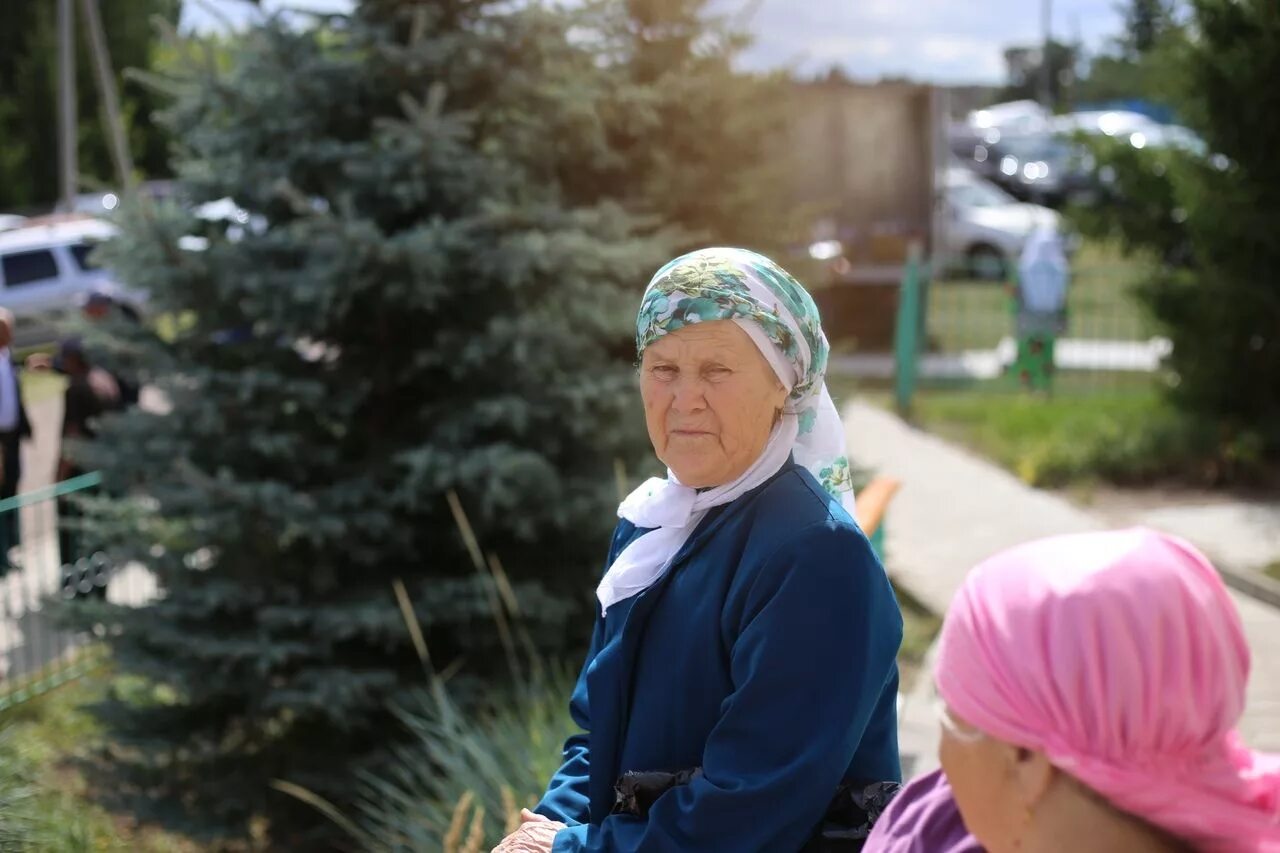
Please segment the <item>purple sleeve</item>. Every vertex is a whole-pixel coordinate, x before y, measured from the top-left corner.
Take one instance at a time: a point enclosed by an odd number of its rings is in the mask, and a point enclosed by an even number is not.
[[[863,853],[983,853],[984,849],[966,830],[945,776],[938,770],[910,782],[901,790],[878,820],[863,849]]]

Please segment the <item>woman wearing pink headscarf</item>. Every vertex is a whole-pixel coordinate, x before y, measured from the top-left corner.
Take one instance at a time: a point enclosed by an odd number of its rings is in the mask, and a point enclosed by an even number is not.
[[[1238,615],[1217,573],[1204,556],[1182,540],[1145,529],[1047,538],[1011,549],[977,566],[956,596],[941,635],[936,675],[943,723],[941,758],[944,774],[909,785],[880,820],[866,846],[867,853],[950,850],[1087,851],[1125,853],[1148,851],[1280,851],[1280,758],[1247,750],[1234,727],[1243,710],[1250,657]],[[956,806],[971,837],[959,836],[954,821]]]

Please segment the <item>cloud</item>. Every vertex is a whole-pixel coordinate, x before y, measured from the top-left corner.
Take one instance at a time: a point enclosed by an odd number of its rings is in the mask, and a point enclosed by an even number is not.
[[[920,54],[928,66],[935,66],[939,68],[952,68],[981,78],[996,79],[1004,74],[1003,52],[1005,45],[996,42],[969,37],[941,36],[927,36],[920,41]]]
[[[821,37],[808,43],[807,48],[808,57],[815,61],[836,62],[842,61],[850,57],[860,57],[878,59],[889,57],[895,49],[895,43],[893,39],[883,36],[850,36],[835,35]]]
[[[180,28],[185,32],[219,32],[229,27],[238,30],[263,19],[266,15],[277,11],[298,10],[316,12],[347,12],[354,6],[355,0],[284,0],[264,0],[259,8],[243,0],[205,0],[205,2],[187,2],[182,5]]]
[[[1004,77],[1003,50],[1012,45],[1036,43],[1041,38],[1039,4],[1030,0],[761,0],[749,25],[757,40],[744,59],[749,67],[768,68],[792,65],[807,73],[822,70],[834,64],[859,77],[906,76],[923,81],[950,83],[1001,83]],[[1073,40],[1078,36],[1089,47],[1096,49],[1122,26],[1112,0],[1055,0],[1054,34],[1060,39]],[[713,0],[712,9],[726,12],[740,11],[747,0]]]
[[[759,2],[748,24],[757,41],[744,55],[744,65],[753,68],[794,67],[809,74],[837,65],[857,77],[904,76],[926,82],[953,83],[1003,83],[1004,76],[1003,50],[1012,45],[1036,43],[1041,38],[1040,4],[1034,0],[710,0],[713,12],[732,15]],[[1078,36],[1089,48],[1098,49],[1123,26],[1114,0],[1054,0],[1054,34],[1059,38],[1072,41]],[[243,0],[206,0],[239,27],[261,15]],[[263,0],[264,8],[301,7],[330,11],[350,8],[356,0]],[[221,29],[219,22],[198,3],[183,3],[184,29]]]

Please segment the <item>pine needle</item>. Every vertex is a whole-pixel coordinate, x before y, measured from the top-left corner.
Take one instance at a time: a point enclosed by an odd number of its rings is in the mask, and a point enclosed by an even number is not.
[[[426,9],[420,6],[413,10],[408,41],[409,47],[418,47],[421,43],[426,33],[428,23],[427,18]]]

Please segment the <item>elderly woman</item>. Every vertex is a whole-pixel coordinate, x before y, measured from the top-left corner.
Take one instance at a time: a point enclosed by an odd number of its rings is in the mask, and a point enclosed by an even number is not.
[[[1050,538],[1015,548],[980,565],[969,576],[949,611],[940,643],[936,678],[944,731],[940,754],[945,777],[936,774],[909,785],[881,818],[865,848],[866,853],[957,853],[968,850],[1122,853],[1150,851],[1280,851],[1280,758],[1248,751],[1234,729],[1243,708],[1250,658],[1239,617],[1215,569],[1184,541],[1145,529]]]
[[[605,575],[597,590],[600,608],[587,660],[571,700],[572,717],[584,732],[567,740],[563,764],[540,803],[498,851],[733,851],[798,851],[812,841],[843,783],[845,805],[863,802],[864,787],[900,778],[896,733],[897,653],[902,633],[901,616],[883,568],[851,516],[852,496],[840,422],[823,382],[828,349],[813,301],[795,279],[765,257],[738,249],[708,249],[677,258],[657,272],[643,296],[637,326],[641,394],[650,438],[668,476],[647,481],[622,502]]]

